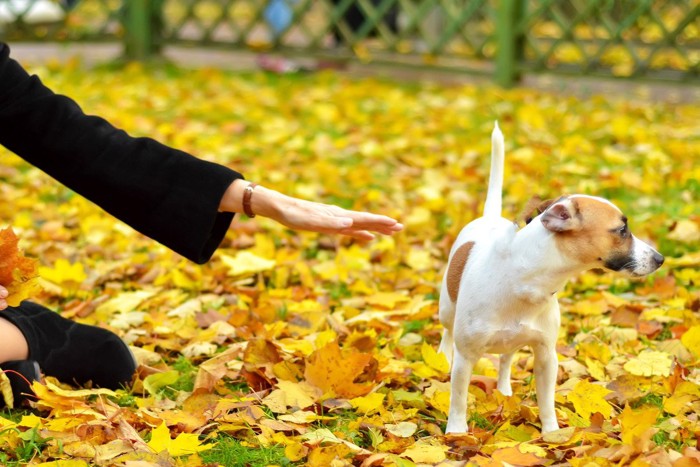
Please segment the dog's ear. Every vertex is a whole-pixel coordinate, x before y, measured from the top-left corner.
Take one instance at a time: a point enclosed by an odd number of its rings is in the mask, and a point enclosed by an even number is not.
[[[554,203],[564,198],[561,197],[557,199],[551,199],[543,201],[537,206],[537,210],[538,214],[542,213]]]
[[[551,199],[543,201],[539,196],[535,196],[530,199],[523,210],[521,217],[524,218],[526,224],[528,224],[536,217],[544,212],[547,208],[559,199]]]
[[[553,232],[562,232],[574,230],[578,227],[579,223],[577,206],[569,197],[562,200],[558,200],[545,209],[545,213],[540,217],[544,227]]]

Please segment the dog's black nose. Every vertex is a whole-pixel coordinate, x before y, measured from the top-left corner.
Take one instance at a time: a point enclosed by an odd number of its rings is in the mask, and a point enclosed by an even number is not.
[[[653,256],[653,260],[655,263],[657,268],[661,266],[664,262],[665,260],[664,256],[657,252],[655,252]]]

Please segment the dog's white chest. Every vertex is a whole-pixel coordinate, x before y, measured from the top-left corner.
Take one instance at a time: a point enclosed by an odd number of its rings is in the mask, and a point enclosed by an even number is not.
[[[486,352],[503,354],[504,353],[510,353],[522,347],[536,345],[545,341],[545,334],[540,330],[525,324],[518,323],[493,332],[488,336],[485,347]]]
[[[530,284],[525,283],[513,286],[513,294],[515,298],[532,305],[542,304],[549,300],[554,294],[548,291],[544,291],[541,287],[534,286]]]

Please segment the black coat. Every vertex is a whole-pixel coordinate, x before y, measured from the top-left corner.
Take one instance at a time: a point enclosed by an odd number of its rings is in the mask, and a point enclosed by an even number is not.
[[[0,43],[0,144],[134,228],[200,265],[209,259],[222,240],[234,214],[218,212],[218,206],[227,187],[242,175],[223,166],[198,159],[184,152],[170,148],[149,138],[135,138],[116,128],[100,117],[86,115],[76,103],[67,97],[55,94],[41,83],[38,77],[29,75],[18,63],[9,57],[9,46]]]

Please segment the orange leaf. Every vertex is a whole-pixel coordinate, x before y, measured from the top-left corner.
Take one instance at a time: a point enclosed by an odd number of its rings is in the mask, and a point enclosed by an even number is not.
[[[36,260],[25,257],[18,247],[18,239],[12,228],[0,229],[0,285],[4,286],[8,291],[7,303],[11,306],[18,306],[21,301],[29,297],[38,287],[37,280],[37,264]]]
[[[373,359],[372,355],[361,353],[353,349],[342,351],[337,342],[333,341],[309,356],[305,372],[305,377],[308,382],[318,387],[327,393],[332,391],[337,397],[354,398],[368,394],[372,388],[372,384],[361,384],[354,382],[362,374]]]
[[[492,454],[492,459],[498,462],[522,466],[529,466],[542,465],[548,460],[542,459],[531,453],[522,453],[516,446],[496,450]]]

